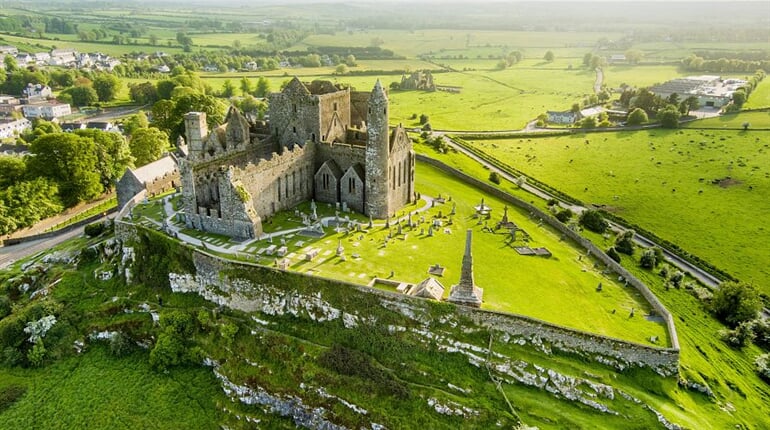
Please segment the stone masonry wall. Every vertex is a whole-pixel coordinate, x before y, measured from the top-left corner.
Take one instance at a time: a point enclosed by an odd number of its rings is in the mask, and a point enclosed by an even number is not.
[[[600,249],[591,242],[570,229],[551,215],[546,213],[533,205],[504,192],[484,182],[428,157],[417,153],[417,159],[440,169],[490,194],[538,216],[552,227],[586,249],[590,254],[598,259],[610,269],[625,279],[628,283],[639,291],[651,305],[656,312],[663,318],[666,323],[669,337],[673,350],[679,350],[679,343],[673,317],[670,313],[649,288],[619,264],[610,258]]]
[[[339,294],[323,291],[302,294],[297,291],[287,291],[277,288],[268,281],[260,282],[256,279],[286,276],[293,285],[304,285],[309,275],[280,271],[252,264],[228,261],[196,250],[193,255],[196,274],[169,273],[171,287],[174,292],[193,292],[217,304],[248,312],[261,312],[271,315],[288,314],[317,321],[342,320],[346,327],[370,318],[366,315],[359,315],[362,310],[350,308],[351,297],[367,294],[379,297],[380,306],[400,313],[423,324],[428,328],[449,322],[453,327],[464,317],[475,325],[464,322],[463,330],[491,330],[503,333],[503,340],[511,343],[526,344],[547,354],[559,351],[572,354],[622,370],[637,367],[648,368],[664,376],[677,375],[679,352],[677,348],[659,348],[587,333],[519,315],[495,312],[460,306],[455,307],[452,314],[439,317],[440,321],[430,316],[431,301],[340,281],[332,281],[334,290],[349,289],[342,300]],[[249,279],[237,277],[238,271],[250,271]]]

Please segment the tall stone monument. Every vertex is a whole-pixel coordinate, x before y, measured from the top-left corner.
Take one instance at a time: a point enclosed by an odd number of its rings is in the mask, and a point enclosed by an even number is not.
[[[452,286],[448,301],[456,304],[475,307],[481,307],[483,291],[484,290],[475,285],[473,274],[473,265],[471,248],[472,238],[472,230],[468,228],[466,238],[466,244],[465,251],[462,262],[461,274],[459,284]]]

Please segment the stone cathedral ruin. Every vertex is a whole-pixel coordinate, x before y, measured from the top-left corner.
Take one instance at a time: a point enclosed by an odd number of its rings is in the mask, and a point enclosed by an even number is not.
[[[269,96],[268,121],[251,121],[234,107],[230,108],[224,124],[208,131],[205,113],[192,112],[185,115],[186,142],[189,152],[187,158],[179,159],[186,227],[243,239],[257,238],[262,234],[262,220],[307,200],[340,205],[376,218],[386,218],[414,199],[415,154],[410,140],[402,125],[390,130],[388,124],[388,97],[378,80],[371,93],[354,91],[327,81],[302,82],[295,77],[282,91]]]

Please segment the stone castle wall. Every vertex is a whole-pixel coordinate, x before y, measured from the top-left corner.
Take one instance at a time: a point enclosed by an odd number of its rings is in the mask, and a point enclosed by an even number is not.
[[[282,154],[274,153],[270,159],[262,159],[255,163],[249,163],[242,167],[233,167],[233,179],[240,181],[245,189],[253,198],[254,209],[261,218],[272,215],[278,211],[289,209],[304,201],[311,200],[313,191],[313,176],[315,172],[315,156],[317,149],[317,144],[308,143],[305,147],[296,146],[292,149],[285,149]]]
[[[366,294],[378,297],[380,306],[397,311],[432,330],[445,323],[454,327],[462,320],[470,320],[473,324],[463,322],[463,330],[492,330],[503,334],[502,338],[509,343],[526,344],[547,354],[557,351],[571,354],[621,370],[637,367],[650,369],[664,376],[677,375],[679,352],[677,348],[661,348],[615,339],[560,326],[524,316],[453,305],[451,314],[439,317],[431,316],[431,301],[340,281],[326,280],[332,283],[334,290],[347,289],[343,297],[324,290],[303,293],[278,289],[269,280],[277,276],[286,277],[292,285],[305,285],[311,276],[292,272],[284,272],[247,263],[236,263],[196,250],[193,255],[196,274],[169,274],[171,287],[174,292],[193,292],[217,304],[248,312],[262,312],[270,315],[285,314],[321,321],[340,319],[348,326],[352,322],[371,319],[364,310],[352,307],[356,297]],[[236,274],[249,271],[248,279]]]

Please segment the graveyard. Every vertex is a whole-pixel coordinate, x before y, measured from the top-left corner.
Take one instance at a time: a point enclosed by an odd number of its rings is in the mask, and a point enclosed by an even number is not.
[[[665,326],[657,319],[649,316],[650,306],[638,292],[619,281],[617,275],[603,273],[604,266],[538,219],[451,177],[428,164],[418,164],[417,190],[421,198],[388,220],[373,220],[342,207],[306,201],[293,210],[283,212],[265,221],[265,235],[257,240],[238,242],[226,237],[184,228],[184,223],[172,217],[170,228],[178,238],[219,256],[324,278],[339,280],[405,294],[430,277],[434,278],[432,296],[447,299],[451,286],[458,283],[467,229],[473,233],[474,273],[477,285],[485,290],[481,308],[524,315],[571,328],[645,344],[668,347]],[[163,201],[171,199],[166,208],[177,207],[178,196],[166,196],[136,207],[133,221],[146,226],[162,226],[164,217],[159,209]]]

